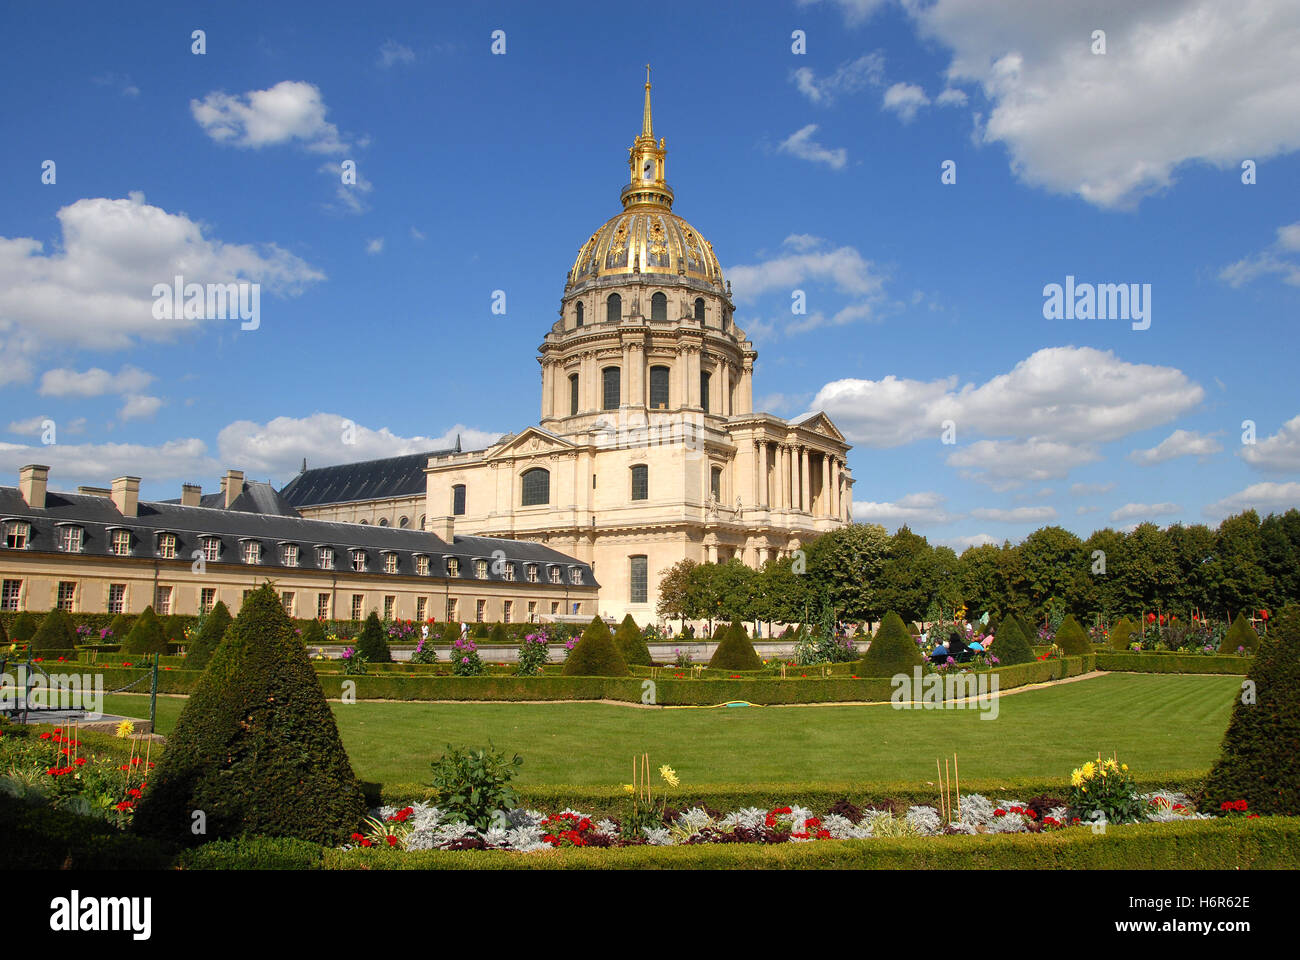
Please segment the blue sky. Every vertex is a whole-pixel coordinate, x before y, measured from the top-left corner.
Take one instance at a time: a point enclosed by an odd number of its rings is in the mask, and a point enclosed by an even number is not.
[[[794,0],[782,2],[656,5],[657,16],[600,4],[231,4],[188,10],[157,3],[127,17],[100,5],[6,9],[0,21],[0,73],[9,96],[0,129],[0,471],[49,462],[55,490],[138,473],[147,497],[177,496],[183,480],[212,487],[227,466],[283,484],[299,467],[434,448],[461,432],[468,447],[537,422],[540,390],[535,348],[555,318],[566,273],[582,241],[618,209],[628,147],[639,130],[644,62],[653,64],[655,132],[666,138],[675,209],[712,241],[759,353],[755,402],[784,417],[825,408],[850,438],[856,518],[912,528],[951,545],[1019,537],[1048,522],[1080,532],[1141,522],[1208,522],[1251,505],[1265,512],[1300,505],[1300,403],[1293,374],[1300,281],[1300,9],[1287,2],[1188,0],[1046,4],[1022,0]],[[182,268],[196,281],[258,280],[263,290],[259,327],[154,319],[150,291]],[[1150,284],[1150,329],[1134,330],[1128,319],[1043,319],[1043,287],[1076,282]],[[342,161],[356,161],[357,185],[340,184]],[[491,313],[493,290],[506,291],[506,315]],[[807,313],[791,313],[793,290],[805,291]],[[191,53],[193,30],[205,31],[206,53]],[[355,444],[341,443],[342,420],[356,424]],[[956,184],[941,183],[943,162],[955,162]],[[505,54],[492,53],[493,30],[505,31]],[[1254,161],[1256,183],[1242,183],[1242,161]],[[1255,422],[1255,444],[1243,444],[1243,420]]]

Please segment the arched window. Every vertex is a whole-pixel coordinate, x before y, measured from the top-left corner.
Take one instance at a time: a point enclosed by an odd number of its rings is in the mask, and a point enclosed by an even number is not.
[[[368,525],[368,521],[365,519],[363,519],[359,521],[361,525]]]
[[[523,472],[521,479],[521,487],[522,491],[521,502],[522,506],[544,505],[549,503],[549,472],[542,468],[536,468]]]
[[[389,524],[387,518],[381,518],[378,522],[379,527],[387,527]]]
[[[648,465],[640,464],[631,467],[631,501],[648,500]]]
[[[466,489],[464,484],[457,484],[452,487],[452,514],[455,516],[460,516],[465,514],[466,504]]]
[[[579,375],[575,373],[569,376],[570,415],[577,415],[579,411]]]
[[[668,409],[670,396],[670,369],[665,366],[651,366],[650,371],[650,389],[649,404],[652,409]]]
[[[617,367],[607,367],[602,370],[602,410],[618,410],[621,400],[620,394],[621,378],[621,370]]]
[[[421,515],[418,522],[420,531],[426,529],[426,515]]]
[[[709,412],[710,408],[710,386],[711,378],[709,372],[701,371],[700,376],[700,403],[704,412]]]
[[[657,322],[667,322],[667,296],[661,292],[656,292],[651,299],[651,320]]]
[[[712,496],[715,501],[721,502],[722,480],[722,470],[719,466],[711,468],[710,482],[711,486],[710,488]]]
[[[405,516],[401,516],[399,520],[399,528],[407,528],[409,525],[409,518]]]
[[[694,319],[699,323],[703,325],[705,322],[705,302],[703,298],[697,298],[694,302]]]
[[[622,313],[621,298],[619,294],[613,293],[607,299],[607,305],[606,322],[616,323],[620,322]]]
[[[582,301],[578,301],[576,305],[576,326],[581,328],[584,324],[584,305]]]

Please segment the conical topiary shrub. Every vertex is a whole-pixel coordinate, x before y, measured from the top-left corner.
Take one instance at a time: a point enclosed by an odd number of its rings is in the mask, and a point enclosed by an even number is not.
[[[321,645],[325,642],[325,634],[323,626],[320,620],[312,619],[304,625],[300,636],[304,646],[311,647],[317,647]]]
[[[391,654],[383,628],[376,612],[372,610],[366,620],[356,643],[356,652],[364,656],[367,662],[376,663],[385,663],[392,662]]]
[[[718,632],[718,644],[708,664],[711,669],[734,671],[757,671],[762,669],[762,661],[741,625],[733,623]]]
[[[125,652],[138,655],[164,654],[168,652],[162,624],[155,614],[152,606],[148,606],[138,618],[127,635],[124,647]]]
[[[106,642],[114,642],[124,646],[126,637],[129,633],[130,627],[130,623],[125,615],[120,613],[115,615],[110,623],[109,628],[110,636],[106,638]]]
[[[203,618],[196,637],[188,646],[185,662],[185,669],[204,670],[233,620],[224,602],[218,601],[214,606]]]
[[[1016,618],[1008,616],[999,627],[990,650],[991,654],[997,657],[1000,667],[1031,662],[1036,660],[1031,647]]]
[[[30,642],[37,631],[39,624],[35,617],[29,611],[22,611],[14,620],[10,629],[11,642],[25,644]]]
[[[1237,696],[1218,759],[1212,768],[1198,805],[1203,812],[1216,812],[1224,802],[1244,801],[1250,813],[1300,816],[1300,607],[1289,603],[1278,615],[1268,639],[1259,644],[1257,655]]]
[[[442,628],[441,637],[441,642],[445,644],[454,644],[456,640],[460,638],[460,629],[458,625],[452,621],[448,621]]]
[[[627,665],[615,644],[607,624],[597,615],[584,632],[581,638],[571,651],[564,665],[563,674],[567,676],[627,676],[629,672]]]
[[[1243,614],[1239,613],[1231,625],[1221,645],[1221,652],[1235,654],[1240,646],[1246,654],[1253,654],[1259,649],[1259,636]]]
[[[489,642],[496,643],[505,643],[509,639],[504,625],[498,622],[493,625],[489,634]]]
[[[361,824],[367,807],[318,679],[275,590],[268,584],[249,594],[168,737],[165,755],[150,780],[132,824],[135,831],[181,845],[244,836],[295,837],[324,844],[339,843]],[[206,833],[193,833],[197,810],[202,812]]]
[[[1055,642],[1066,656],[1079,656],[1093,653],[1093,645],[1091,639],[1079,624],[1072,614],[1067,614],[1058,628],[1055,637]]]
[[[1123,616],[1111,627],[1108,640],[1108,645],[1112,650],[1121,651],[1128,651],[1133,640],[1133,634],[1136,628],[1134,624]]]
[[[187,618],[174,614],[162,620],[164,637],[168,645],[168,652],[175,650],[177,645],[184,645],[186,641]]]
[[[923,665],[923,659],[918,646],[899,615],[890,610],[884,617],[879,628],[862,659],[861,675],[873,677],[891,677],[901,673],[910,673],[913,667]],[[1001,641],[995,639],[995,646]]]
[[[651,665],[653,661],[640,629],[629,613],[621,623],[614,634],[614,641],[626,664]]]
[[[37,630],[31,639],[30,650],[34,653],[46,654],[56,652],[72,653],[76,640],[75,628],[68,613],[61,609],[55,608],[44,615]]]

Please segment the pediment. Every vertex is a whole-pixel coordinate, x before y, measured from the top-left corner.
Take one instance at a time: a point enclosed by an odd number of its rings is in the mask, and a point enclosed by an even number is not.
[[[795,426],[799,428],[823,435],[842,443],[846,442],[844,436],[825,413],[820,411],[810,415],[803,419],[796,422]]]
[[[572,451],[577,448],[567,440],[536,427],[530,427],[519,433],[508,437],[499,442],[498,446],[491,450],[485,459],[492,460]]]

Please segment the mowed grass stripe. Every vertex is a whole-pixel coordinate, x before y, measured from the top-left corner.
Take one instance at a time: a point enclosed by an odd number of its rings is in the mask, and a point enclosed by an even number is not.
[[[958,753],[963,778],[1062,777],[1084,759],[1116,751],[1135,771],[1207,769],[1215,758],[1241,679],[1233,677],[1115,673],[1000,698],[997,719],[982,719],[978,710],[896,710],[886,706],[777,707],[649,710],[595,703],[529,704],[455,704],[372,702],[333,705],[343,740],[359,777],[375,782],[427,782],[429,761],[447,745],[495,745],[525,757],[517,780],[525,784],[611,785],[629,780],[631,755],[648,751],[654,764],[670,763],[688,785],[819,780],[876,782],[933,779],[935,757]],[[147,711],[147,696],[108,696],[107,711],[135,716]],[[170,731],[184,700],[159,697],[159,732]]]

